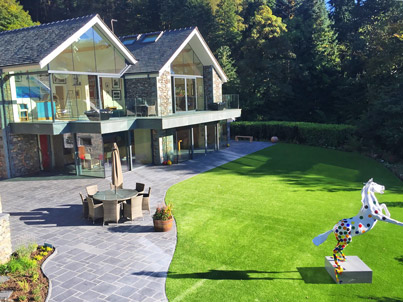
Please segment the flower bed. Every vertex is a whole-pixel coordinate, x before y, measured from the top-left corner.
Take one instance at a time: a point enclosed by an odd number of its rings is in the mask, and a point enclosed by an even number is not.
[[[7,290],[14,291],[10,297],[11,301],[45,301],[48,294],[49,282],[47,278],[42,272],[41,267],[44,261],[54,252],[53,248],[32,244],[31,246],[19,248],[12,256],[9,262],[0,266],[0,274],[9,277],[10,279],[0,285],[2,291]]]

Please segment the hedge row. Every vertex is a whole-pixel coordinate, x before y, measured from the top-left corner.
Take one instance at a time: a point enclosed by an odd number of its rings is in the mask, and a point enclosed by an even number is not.
[[[342,148],[350,140],[355,138],[356,127],[350,125],[338,124],[322,124],[302,122],[285,122],[281,121],[253,122],[246,121],[244,122],[235,122],[231,123],[231,137],[233,138],[237,135],[249,135],[258,140],[270,140],[272,136],[277,136],[281,142],[282,141],[310,145],[327,147]]]

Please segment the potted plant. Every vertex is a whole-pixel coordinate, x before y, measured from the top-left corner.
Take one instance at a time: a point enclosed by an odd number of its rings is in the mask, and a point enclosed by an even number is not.
[[[173,222],[172,210],[173,208],[172,204],[168,204],[161,207],[157,207],[157,208],[153,216],[154,229],[158,232],[166,232],[168,231],[172,228]]]

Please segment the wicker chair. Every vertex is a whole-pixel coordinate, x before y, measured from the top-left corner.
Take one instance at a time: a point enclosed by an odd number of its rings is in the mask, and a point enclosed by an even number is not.
[[[88,186],[86,187],[87,195],[91,197],[98,192],[98,186],[96,185],[91,185],[93,186]]]
[[[129,218],[127,219],[132,220],[135,218],[139,217],[143,217],[142,208],[142,201],[143,197],[142,195],[138,195],[136,196],[131,198],[131,200],[124,204],[123,203],[123,207],[124,217]]]
[[[136,189],[138,192],[139,193],[144,193],[145,185],[146,184],[140,183],[136,183]]]
[[[150,199],[151,191],[151,187],[149,187],[148,192],[149,193],[146,193],[142,194],[142,210],[147,210],[151,215],[150,206]]]
[[[87,198],[89,211],[89,219],[90,217],[93,221],[93,224],[96,219],[98,219],[103,218],[104,214],[103,204],[94,204],[94,201],[92,197],[88,196]]]
[[[113,200],[115,201],[103,201],[104,217],[103,225],[104,224],[107,222],[113,222],[118,223],[118,222],[120,218],[120,205],[117,200]]]
[[[88,202],[86,198],[85,199],[81,192],[79,192],[80,197],[81,197],[83,209],[83,217],[87,219],[88,219],[89,209]]]
[[[123,184],[119,185],[121,186],[116,186],[111,183],[110,182],[110,186],[111,190],[115,190],[115,186],[117,189],[123,189]]]

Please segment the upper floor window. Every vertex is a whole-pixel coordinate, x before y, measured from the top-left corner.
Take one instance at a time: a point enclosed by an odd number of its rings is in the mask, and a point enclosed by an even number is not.
[[[193,50],[190,45],[187,45],[179,54],[171,64],[171,73],[177,75],[190,75],[203,76],[203,66],[196,54]]]
[[[120,73],[123,68],[125,68],[126,64],[124,57],[101,31],[95,26],[87,31],[54,59],[50,63],[50,70],[67,71],[87,72],[96,73]]]

